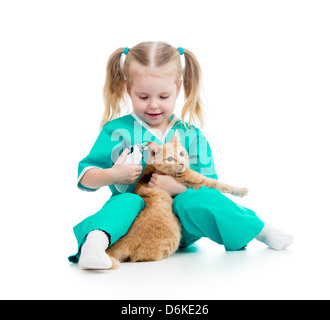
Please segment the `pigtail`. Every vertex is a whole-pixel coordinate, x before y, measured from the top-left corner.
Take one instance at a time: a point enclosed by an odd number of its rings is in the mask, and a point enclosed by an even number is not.
[[[203,107],[200,95],[201,79],[201,69],[199,63],[197,59],[193,53],[187,49],[184,49],[185,63],[185,67],[183,73],[183,82],[185,99],[185,103],[182,109],[181,117],[183,120],[188,113],[189,117],[189,125],[193,122],[199,121],[200,125],[203,126],[204,119],[203,112]]]
[[[121,103],[125,98],[126,92],[125,79],[120,63],[121,56],[124,51],[124,48],[120,48],[115,51],[112,54],[109,58],[107,63],[106,74],[106,78],[103,90],[104,100],[105,104],[105,108],[101,123],[101,129],[109,121],[120,116],[121,114]]]

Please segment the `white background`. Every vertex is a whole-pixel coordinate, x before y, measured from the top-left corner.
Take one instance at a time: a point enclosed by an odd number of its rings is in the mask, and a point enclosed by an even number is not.
[[[328,1],[244,1],[197,1],[193,0],[141,1],[0,1],[0,104],[1,170],[0,295],[1,299],[222,299],[330,299],[329,256],[329,171],[330,43],[330,5]],[[95,193],[84,193],[76,188],[77,164],[89,151],[98,134],[103,108],[102,89],[105,77],[105,65],[110,54],[119,47],[132,46],[144,40],[167,41],[173,45],[188,48],[197,55],[203,70],[207,120],[203,130],[212,147],[219,177],[224,182],[250,188],[250,196],[235,201],[254,210],[264,220],[294,235],[295,241],[292,247],[282,252],[275,252],[253,241],[244,252],[225,253],[224,248],[204,239],[190,248],[189,252],[177,254],[163,261],[153,263],[125,264],[118,271],[84,272],[66,260],[77,249],[72,227],[86,217],[97,211],[111,195],[106,187]]]

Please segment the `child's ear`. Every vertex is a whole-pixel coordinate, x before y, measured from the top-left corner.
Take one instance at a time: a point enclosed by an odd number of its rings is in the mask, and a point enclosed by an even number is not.
[[[125,81],[125,85],[126,89],[128,95],[130,96],[130,89],[128,81]]]
[[[178,97],[180,93],[182,85],[182,80],[180,80],[177,86],[177,95],[176,96]]]
[[[155,142],[152,141],[148,143],[148,149],[150,153],[153,156],[151,157],[155,157],[160,151],[160,146],[155,143]]]

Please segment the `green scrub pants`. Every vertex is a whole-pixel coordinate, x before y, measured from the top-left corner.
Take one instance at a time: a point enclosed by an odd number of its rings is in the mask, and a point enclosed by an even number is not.
[[[193,243],[202,237],[207,237],[219,244],[223,244],[227,251],[231,251],[238,250],[244,247],[261,232],[265,224],[256,215],[252,210],[243,207],[235,203],[217,190],[205,187],[203,187],[198,190],[189,189],[185,192],[175,197],[173,204],[173,210],[180,220],[182,224],[182,234],[180,246],[185,247]],[[87,234],[93,230],[98,229],[107,232],[110,236],[111,244],[115,243],[118,239],[125,235],[138,214],[144,207],[144,201],[140,196],[130,193],[119,194],[121,195],[112,196],[100,211],[84,220],[74,227],[74,233],[77,239],[79,249],[77,254],[69,257],[69,261],[74,263],[78,262],[80,254],[80,249],[85,241]]]

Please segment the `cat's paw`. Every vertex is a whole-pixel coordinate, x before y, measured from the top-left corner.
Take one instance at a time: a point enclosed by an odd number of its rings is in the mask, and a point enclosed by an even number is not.
[[[247,188],[239,188],[235,193],[236,196],[243,197],[247,195],[249,191]]]

